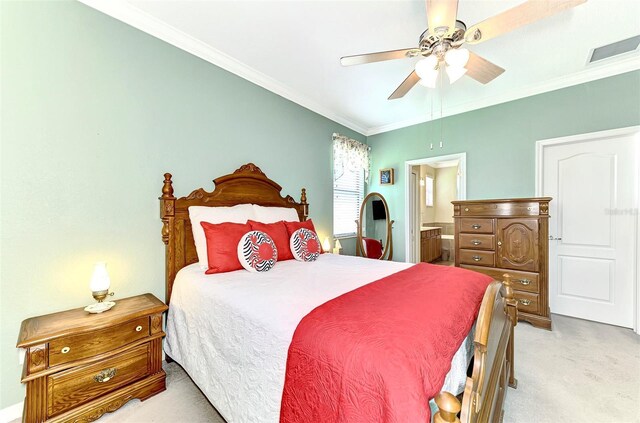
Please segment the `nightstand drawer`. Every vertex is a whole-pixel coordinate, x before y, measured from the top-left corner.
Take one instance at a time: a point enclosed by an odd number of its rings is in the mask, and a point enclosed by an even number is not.
[[[119,348],[135,341],[149,336],[149,317],[143,317],[138,319],[104,329],[77,335],[73,335],[59,338],[50,341],[49,346],[49,367],[93,356]]]
[[[69,409],[136,381],[150,374],[149,343],[135,347],[130,350],[97,363],[88,366],[80,367],[54,374],[47,377],[47,389],[49,393],[47,405],[47,415],[51,417]]]

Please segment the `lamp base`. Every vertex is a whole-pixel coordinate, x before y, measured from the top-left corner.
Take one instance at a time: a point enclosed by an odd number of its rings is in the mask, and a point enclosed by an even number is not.
[[[98,302],[90,305],[84,308],[84,310],[90,313],[95,314],[101,313],[106,311],[112,308],[116,303],[112,301],[108,301],[104,302]]]

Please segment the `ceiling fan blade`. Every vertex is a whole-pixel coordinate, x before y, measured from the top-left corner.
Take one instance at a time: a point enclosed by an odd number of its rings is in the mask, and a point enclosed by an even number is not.
[[[451,32],[455,29],[455,25],[457,17],[458,0],[426,0],[429,33],[436,35],[443,35]],[[438,31],[441,27],[442,29]]]
[[[391,100],[401,98],[407,94],[418,82],[420,78],[414,70],[398,87],[389,97],[388,100]]]
[[[553,15],[565,10],[572,8],[586,2],[586,0],[528,0],[528,1],[470,27],[466,32],[465,38],[468,43],[475,44],[491,39],[518,28]]]
[[[365,54],[361,55],[345,56],[340,59],[342,65],[347,66],[363,64],[391,60],[407,58],[409,53],[414,52],[417,54],[420,52],[420,49],[414,48],[406,49],[388,51]]]
[[[469,59],[465,67],[467,71],[466,75],[483,84],[487,84],[500,75],[506,70],[492,63],[472,52],[469,52]]]

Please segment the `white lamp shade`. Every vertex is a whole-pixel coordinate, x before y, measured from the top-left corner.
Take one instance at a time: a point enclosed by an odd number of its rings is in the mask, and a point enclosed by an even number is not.
[[[323,244],[323,248],[325,252],[331,251],[330,250],[331,248],[329,239],[327,236],[324,240]]]
[[[109,289],[110,285],[110,279],[107,270],[106,266],[106,262],[97,262],[94,267],[94,270],[91,279],[90,284],[90,288],[92,292],[100,291],[104,291]]]
[[[469,59],[469,51],[464,48],[459,48],[457,49],[451,49],[446,52],[445,56],[445,60],[448,65],[455,67],[460,68],[464,67],[467,63]]]
[[[432,55],[417,62],[415,66],[415,70],[417,74],[421,79],[425,79],[429,77],[430,73],[435,71],[437,75],[437,70],[436,68],[438,64],[438,60],[436,56]]]
[[[336,239],[335,244],[335,248],[337,249],[341,249],[342,247],[339,239]]]
[[[467,73],[467,69],[463,67],[446,66],[446,72],[449,78],[449,80],[451,84],[455,82]]]
[[[436,86],[439,71],[438,73],[437,69],[436,71],[432,71],[428,73],[425,77],[420,79],[418,82],[421,85],[430,88],[435,88]]]

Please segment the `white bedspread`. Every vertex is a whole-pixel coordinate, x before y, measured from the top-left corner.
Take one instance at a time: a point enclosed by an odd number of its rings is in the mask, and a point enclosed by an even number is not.
[[[295,329],[303,317],[316,307],[342,294],[411,266],[411,264],[365,259],[354,257],[323,254],[316,262],[306,263],[291,260],[278,263],[270,272],[252,273],[242,270],[221,274],[205,275],[196,263],[179,270],[173,289],[167,323],[166,352],[181,364],[210,401],[228,422],[278,422],[288,349]],[[472,353],[472,333],[469,333],[456,355],[443,389],[456,394],[463,390],[466,377],[466,369]]]

